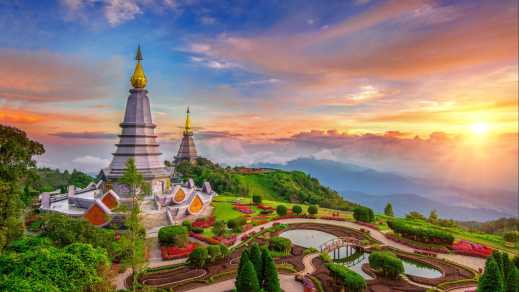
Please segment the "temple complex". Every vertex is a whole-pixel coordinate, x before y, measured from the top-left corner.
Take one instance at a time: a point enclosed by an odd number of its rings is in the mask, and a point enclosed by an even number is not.
[[[191,128],[190,113],[189,106],[186,112],[186,119],[184,128],[183,135],[177,155],[175,156],[174,163],[177,164],[183,161],[188,161],[192,163],[195,163],[198,156],[195,144],[193,140],[193,132]]]
[[[161,158],[161,154],[155,133],[155,125],[152,120],[149,100],[146,89],[147,81],[141,62],[143,58],[139,47],[135,58],[137,62],[131,80],[132,89],[127,99],[125,115],[123,120],[120,124],[121,132],[112,160],[108,167],[101,170],[98,176],[99,181],[90,183],[86,188],[80,188],[69,185],[67,193],[61,195],[60,191],[40,193],[40,210],[60,213],[77,217],[83,217],[94,225],[103,226],[113,223],[120,223],[124,218],[123,214],[117,211],[120,204],[128,204],[131,200],[128,187],[120,181],[129,159],[134,159],[137,170],[151,187],[151,192],[141,203],[142,215],[146,218],[152,218],[144,226],[151,227],[158,225],[175,224],[178,220],[188,216],[197,216],[206,211],[216,193],[208,182],[204,182],[202,187],[197,187],[192,179],[178,183],[171,183],[174,173],[174,169],[165,165]],[[198,156],[192,137],[192,131],[188,107],[182,142],[174,162],[187,161],[194,162]]]

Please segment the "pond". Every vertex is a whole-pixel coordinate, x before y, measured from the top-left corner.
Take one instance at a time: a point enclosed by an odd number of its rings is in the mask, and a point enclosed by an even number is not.
[[[313,247],[317,249],[324,243],[337,237],[333,235],[325,232],[316,230],[298,229],[296,230],[290,230],[283,232],[278,236],[283,237],[290,239],[292,243],[306,248]]]
[[[290,239],[292,243],[306,248],[313,247],[317,249],[324,243],[337,237],[333,235],[325,232],[316,230],[298,229],[296,230],[289,230],[281,233],[279,236]],[[363,264],[368,263],[369,253],[355,249],[354,247],[342,247],[335,251],[335,256],[333,252],[330,252],[330,256],[339,262],[340,262],[366,279],[373,279],[361,270]],[[418,262],[406,259],[402,259],[402,260],[404,266],[405,274],[427,278],[437,278],[442,276],[441,272],[431,266]]]

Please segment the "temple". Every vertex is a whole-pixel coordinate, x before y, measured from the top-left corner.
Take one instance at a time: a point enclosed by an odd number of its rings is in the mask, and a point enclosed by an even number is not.
[[[90,183],[86,188],[79,188],[75,186],[69,186],[67,193],[61,195],[60,191],[40,193],[40,210],[60,213],[77,217],[83,217],[94,225],[103,226],[113,223],[121,223],[124,219],[124,214],[118,211],[121,204],[128,204],[131,200],[128,187],[120,181],[129,159],[134,159],[138,172],[144,176],[144,181],[151,186],[151,193],[147,195],[141,203],[141,211],[146,221],[144,225],[149,228],[162,225],[173,224],[184,217],[201,215],[207,210],[213,197],[217,195],[212,189],[208,182],[204,182],[202,187],[197,187],[192,179],[178,183],[171,183],[174,173],[174,168],[166,167],[161,159],[160,147],[156,140],[155,130],[156,126],[153,122],[146,88],[147,80],[141,63],[143,59],[141,50],[139,45],[135,58],[137,62],[131,80],[132,89],[127,99],[125,115],[120,125],[121,133],[111,162],[107,168],[101,170],[98,176],[99,181]],[[193,140],[188,107],[184,131],[184,137],[175,161],[195,161],[197,154]]]
[[[195,144],[193,140],[193,132],[191,128],[190,111],[188,106],[186,113],[186,118],[184,130],[183,135],[177,155],[175,156],[174,163],[177,164],[181,162],[186,161],[193,163],[195,163],[198,156]]]

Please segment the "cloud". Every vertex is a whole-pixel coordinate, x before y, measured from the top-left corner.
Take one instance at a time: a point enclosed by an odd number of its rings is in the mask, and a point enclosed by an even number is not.
[[[105,11],[105,15],[109,23],[113,26],[115,26],[123,22],[134,19],[136,15],[143,13],[139,6],[138,6],[136,2],[127,0],[110,0],[106,6]]]
[[[20,50],[12,50],[0,49],[0,56],[2,63],[0,70],[0,99],[11,101],[45,102],[64,101],[72,101],[101,98],[107,95],[111,83],[120,75],[114,70],[121,69],[117,63],[108,64],[103,62],[95,63],[85,61],[71,55],[60,55],[42,51],[31,52]]]
[[[55,133],[51,133],[50,135],[62,138],[71,139],[113,139],[117,137],[117,135],[112,133],[98,132],[59,132]]]
[[[199,131],[195,133],[196,138],[202,140],[210,139],[225,138],[233,138],[240,137],[243,135],[236,133],[232,133],[228,131]]]

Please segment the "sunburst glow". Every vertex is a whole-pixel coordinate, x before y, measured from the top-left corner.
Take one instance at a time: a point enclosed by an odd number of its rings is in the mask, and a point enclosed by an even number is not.
[[[481,122],[470,125],[471,126],[471,132],[477,135],[483,135],[488,133],[490,129],[490,127],[487,123]]]

